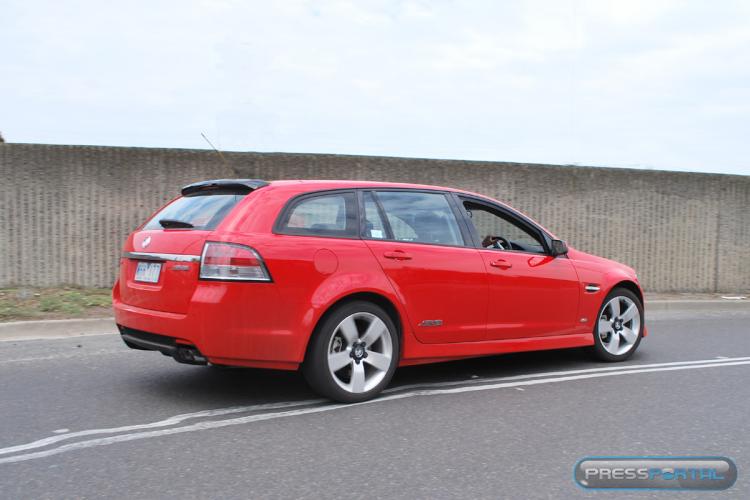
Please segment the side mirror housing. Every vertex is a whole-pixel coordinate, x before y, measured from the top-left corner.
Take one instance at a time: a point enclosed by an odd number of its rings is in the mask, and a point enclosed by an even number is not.
[[[551,255],[554,257],[567,254],[568,250],[567,244],[561,240],[551,240]]]

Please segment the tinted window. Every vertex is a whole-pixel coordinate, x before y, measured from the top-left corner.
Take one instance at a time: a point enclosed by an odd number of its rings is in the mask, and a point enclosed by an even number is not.
[[[515,221],[510,215],[494,210],[490,207],[469,201],[464,201],[464,206],[483,247],[499,249],[544,253],[544,247],[538,234],[519,221]],[[491,244],[493,236],[504,238],[498,242],[501,249]],[[507,241],[511,248],[507,248],[503,240]]]
[[[159,221],[164,220],[178,221],[192,225],[192,228],[184,227],[188,229],[213,230],[245,195],[229,194],[207,195],[181,197],[164,208],[153,217],[142,229],[146,230],[163,229]]]
[[[362,236],[366,238],[379,239],[383,239],[387,237],[386,231],[376,203],[373,194],[367,191],[364,195],[364,223]]]
[[[333,193],[302,198],[296,201],[287,211],[281,224],[281,231],[290,234],[336,236],[348,237],[357,235],[357,225],[354,193]]]
[[[463,240],[456,219],[447,199],[443,194],[437,193],[384,191],[376,193],[383,207],[394,237],[398,241],[453,245],[463,245]]]

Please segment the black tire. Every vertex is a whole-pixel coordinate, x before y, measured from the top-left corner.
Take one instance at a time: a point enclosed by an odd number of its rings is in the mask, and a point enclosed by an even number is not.
[[[313,333],[302,368],[302,372],[306,381],[315,392],[323,396],[342,403],[352,403],[364,401],[374,398],[389,384],[398,364],[400,352],[400,342],[397,328],[389,314],[381,307],[373,303],[365,301],[352,301],[339,306],[327,316]],[[392,353],[390,364],[383,378],[376,386],[365,392],[350,392],[339,386],[328,368],[328,354],[329,346],[339,324],[349,316],[357,313],[368,313],[378,317],[386,325],[387,331],[382,335],[388,335],[391,341]]]
[[[587,352],[594,358],[601,361],[612,362],[618,362],[626,360],[631,357],[638,347],[642,339],[643,328],[645,327],[643,306],[641,301],[636,294],[626,288],[619,287],[612,290],[605,298],[602,303],[594,320],[594,345],[587,348]],[[637,337],[631,348],[626,352],[622,354],[614,354],[606,349],[602,338],[599,333],[599,320],[606,305],[615,297],[625,297],[634,302],[638,310],[638,314],[640,319],[640,325]]]

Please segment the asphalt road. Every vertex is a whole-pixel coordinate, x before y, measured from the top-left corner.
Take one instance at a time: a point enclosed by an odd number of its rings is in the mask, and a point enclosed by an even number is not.
[[[156,353],[129,350],[112,334],[59,340],[0,342],[0,497],[4,499],[81,498],[534,498],[695,497],[750,498],[750,480],[746,472],[750,457],[750,363],[723,359],[750,357],[750,312],[662,312],[648,318],[650,332],[631,361],[613,366],[592,362],[579,350],[510,355],[401,369],[393,382],[396,388],[375,402],[347,407],[317,400],[298,374],[246,369],[222,369],[181,365]],[[580,458],[593,455],[722,455],[735,459],[740,475],[733,489],[715,493],[614,492],[582,490],[572,480],[572,468]]]

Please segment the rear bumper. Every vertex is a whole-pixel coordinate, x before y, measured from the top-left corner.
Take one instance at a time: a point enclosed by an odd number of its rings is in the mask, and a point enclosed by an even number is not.
[[[158,335],[154,333],[143,332],[139,330],[134,330],[126,326],[116,325],[120,332],[120,336],[125,344],[132,349],[139,349],[145,351],[158,351],[166,356],[174,356],[177,351],[177,343],[176,339],[162,335]]]
[[[255,316],[246,310],[239,311],[224,302],[208,303],[197,301],[192,303],[187,314],[181,314],[152,310],[126,304],[120,299],[116,286],[113,295],[113,306],[115,319],[124,341],[132,348],[158,351],[169,356],[175,356],[180,346],[194,347],[206,361],[215,364],[289,370],[298,370],[306,348],[306,338],[292,331],[267,328],[262,322],[249,320]]]
[[[177,349],[177,344],[174,338],[159,335],[132,329],[121,325],[117,325],[121,335],[121,337],[125,344],[134,349],[147,350],[153,350],[158,351],[168,356],[173,356]]]
[[[172,356],[177,362],[188,364],[204,365],[208,363],[207,359],[195,346],[178,343],[176,339],[164,336],[132,329],[121,325],[117,325],[124,343],[133,349],[158,351],[167,356]]]

